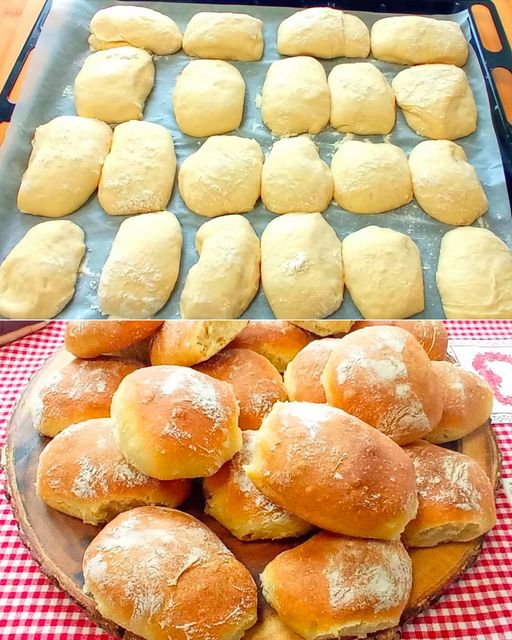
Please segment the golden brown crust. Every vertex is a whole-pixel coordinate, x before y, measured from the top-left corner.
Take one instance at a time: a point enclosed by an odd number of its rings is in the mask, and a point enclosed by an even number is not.
[[[33,399],[31,410],[35,429],[44,435],[53,437],[71,424],[95,418],[109,417],[111,400],[122,379],[127,375],[144,366],[138,361],[110,357],[101,357],[93,360],[74,359],[43,382]]]
[[[464,370],[450,362],[433,362],[432,367],[441,387],[443,402],[443,412],[439,424],[425,438],[431,442],[438,443],[448,442],[464,437],[486,422],[491,415],[493,403],[493,393],[488,383],[475,373]]]
[[[441,391],[429,359],[422,347],[410,332],[398,327],[388,326],[376,326],[363,328],[340,339],[338,344],[332,352],[322,375],[322,380],[328,403],[344,410],[371,425],[400,444],[406,444],[419,439],[431,431],[439,422],[442,411]]]
[[[288,364],[302,348],[315,338],[290,322],[279,320],[269,321],[250,321],[247,326],[230,345],[233,348],[240,348],[249,349],[258,353],[268,359],[276,368],[279,372],[283,372]]]
[[[338,343],[338,338],[324,338],[310,343],[303,348],[288,365],[284,374],[284,382],[287,393],[290,400],[322,403],[326,403],[325,391],[320,379],[332,351]]]
[[[289,321],[293,324],[309,332],[322,337],[333,335],[345,334],[349,332],[355,321],[347,320],[313,320],[305,321]]]
[[[259,428],[263,419],[269,412],[275,402],[287,400],[286,393],[281,375],[269,360],[257,353],[248,349],[239,349],[227,348],[206,361],[195,366],[195,369],[232,385],[236,397],[239,403],[240,409],[239,426],[242,430]]]
[[[261,492],[271,500],[303,519],[327,530],[352,536],[388,539],[396,539],[414,515],[417,507],[415,478],[411,462],[401,448],[384,435],[343,411],[324,404],[290,402],[276,404],[255,435],[256,447],[251,462],[246,468],[247,474]]]
[[[75,321],[67,322],[65,337],[65,348],[74,355],[81,358],[94,358],[100,355],[111,353],[124,349],[145,339],[154,334],[161,325],[163,321],[151,320],[136,321],[128,320],[117,321],[113,320],[85,320]]]
[[[84,591],[92,594],[101,615],[148,640],[238,640],[256,621],[257,593],[255,584],[248,571],[207,527],[188,514],[160,507],[141,507],[122,514],[106,526],[91,543],[84,555],[83,570],[85,581]]]
[[[349,636],[365,637],[369,633],[397,625],[407,602],[412,584],[412,567],[410,558],[400,541],[387,541],[354,539],[321,532],[301,545],[280,554],[267,565],[261,576],[264,597],[278,613],[282,621],[305,640],[316,640]]]
[[[53,439],[45,448],[39,458],[36,487],[37,493],[48,506],[92,524],[98,524],[112,519],[120,513],[136,506],[154,504],[175,507],[185,500],[190,492],[190,480],[161,481],[147,477],[129,465],[117,447],[114,438],[111,419],[103,418],[74,424]]]
[[[208,359],[217,353],[231,342],[247,325],[249,321],[239,320],[213,321],[198,320],[174,320],[166,321],[161,329],[154,338],[151,349],[151,364],[156,365],[172,365],[191,366]]]
[[[420,441],[405,448],[413,463],[415,470],[419,505],[416,517],[407,525],[403,537],[403,542],[409,546],[431,546],[450,541],[466,541],[474,539],[491,529],[496,521],[494,494],[490,480],[476,461],[467,456],[426,442]]]
[[[239,408],[231,385],[189,368],[178,366],[154,366],[135,371],[124,379],[113,397],[111,411],[117,443],[127,460],[142,473],[163,480],[209,476],[214,473],[240,449],[242,440],[238,422]]]

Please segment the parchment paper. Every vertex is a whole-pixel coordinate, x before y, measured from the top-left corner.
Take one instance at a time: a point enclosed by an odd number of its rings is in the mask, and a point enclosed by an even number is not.
[[[35,127],[61,114],[75,114],[73,99],[73,82],[85,58],[89,54],[87,41],[91,16],[99,9],[112,4],[111,0],[55,0],[31,60],[26,80],[5,141],[0,150],[0,260],[4,258],[30,227],[47,219],[20,213],[16,207],[16,194],[30,154],[30,144]],[[476,168],[489,200],[489,212],[475,224],[488,227],[512,247],[512,223],[501,158],[491,119],[490,108],[483,78],[475,53],[470,49],[469,61],[465,67],[478,107],[479,120],[477,133],[456,142],[463,146],[470,161]],[[267,154],[274,138],[263,124],[257,102],[269,64],[280,57],[276,51],[276,35],[278,23],[298,9],[281,7],[190,4],[149,2],[145,5],[170,15],[184,31],[190,17],[197,12],[207,10],[245,12],[264,20],[265,54],[260,62],[235,62],[247,84],[243,124],[235,134],[255,138]],[[355,215],[331,205],[324,215],[342,240],[349,233],[371,224],[387,227],[409,234],[420,248],[424,272],[426,306],[424,312],[416,317],[440,318],[444,315],[434,280],[442,236],[452,227],[431,219],[414,202],[394,212],[374,215]],[[87,254],[78,280],[76,295],[59,317],[66,318],[100,318],[96,295],[99,276],[118,228],[125,217],[107,216],[94,196],[78,211],[66,217],[83,228],[86,234]],[[181,133],[177,127],[171,108],[171,92],[177,76],[190,59],[182,52],[170,56],[156,57],[156,82],[145,108],[145,119],[165,126],[172,132],[179,164],[202,144],[203,140],[191,138]],[[156,317],[178,318],[180,296],[188,270],[198,260],[194,244],[196,231],[207,219],[189,212],[185,207],[175,186],[168,208],[178,216],[183,229],[184,243],[179,281],[169,301]],[[422,140],[409,129],[399,109],[397,124],[386,140],[402,147],[407,154]],[[343,136],[330,128],[315,137],[321,156],[328,164]],[[243,317],[249,318],[273,318],[270,308],[261,290]],[[247,216],[259,235],[274,217],[260,204]],[[360,316],[346,289],[344,302],[333,318],[356,318]],[[374,61],[390,81],[403,66]],[[464,12],[449,17],[459,23],[469,39],[468,13]],[[378,19],[390,14],[355,12],[370,26]],[[346,58],[322,62],[327,72],[337,63],[352,61]],[[383,136],[350,136],[357,139],[383,140]]]

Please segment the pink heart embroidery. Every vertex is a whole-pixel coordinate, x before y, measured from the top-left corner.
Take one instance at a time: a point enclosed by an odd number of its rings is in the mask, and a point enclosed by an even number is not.
[[[486,379],[491,386],[497,400],[503,404],[512,406],[512,396],[504,395],[501,390],[502,377],[494,372],[489,366],[489,363],[498,361],[501,362],[505,362],[512,365],[512,360],[512,356],[503,353],[495,352],[484,352],[476,355],[472,361],[472,365],[479,374]],[[512,375],[512,367],[511,365],[511,377]]]

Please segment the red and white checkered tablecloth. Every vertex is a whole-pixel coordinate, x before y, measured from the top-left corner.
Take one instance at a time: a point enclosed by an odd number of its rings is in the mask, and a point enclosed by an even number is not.
[[[444,639],[512,640],[512,507],[502,485],[497,496],[498,524],[487,537],[483,552],[474,567],[431,609],[414,620],[403,631],[403,640]],[[43,575],[20,540],[10,505],[2,491],[0,497],[0,638],[12,640],[90,640],[95,639],[108,640],[109,636],[90,622],[72,602]],[[503,478],[505,486],[512,487],[512,321],[447,321],[447,326],[456,356],[461,361],[486,365],[500,396],[500,406],[496,409],[497,415],[508,420],[494,425],[503,455]],[[41,331],[0,349],[0,446],[4,444],[7,424],[15,403],[32,375],[62,344],[64,322],[53,322]],[[2,485],[5,478],[0,474]]]

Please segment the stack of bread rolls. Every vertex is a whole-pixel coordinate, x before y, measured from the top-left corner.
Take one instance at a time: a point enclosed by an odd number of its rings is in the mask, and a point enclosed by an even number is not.
[[[148,640],[233,640],[241,638],[257,621],[257,587],[251,575],[206,525],[190,515],[188,498],[202,485],[205,512],[241,541],[289,539],[287,550],[277,554],[260,575],[262,594],[291,636],[310,640],[365,636],[397,625],[408,602],[414,576],[407,548],[470,540],[485,534],[495,523],[494,493],[490,480],[475,460],[437,445],[465,436],[488,420],[492,406],[492,392],[484,380],[446,360],[447,336],[441,321],[370,323],[253,321],[81,322],[68,322],[65,344],[76,358],[41,384],[33,401],[34,426],[43,436],[53,436],[41,454],[37,475],[37,493],[48,506],[92,524],[107,523],[86,551],[83,566],[86,592],[92,596],[101,615]]]

